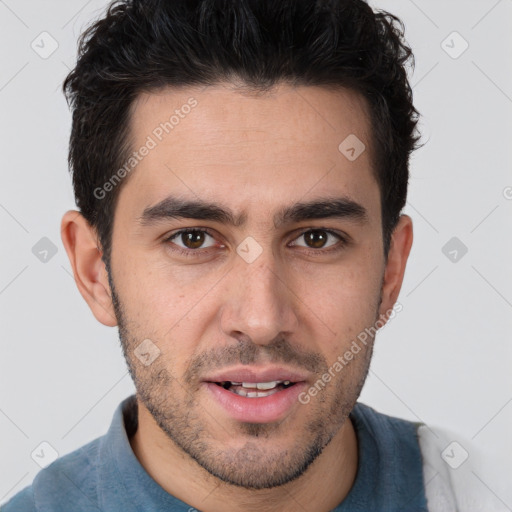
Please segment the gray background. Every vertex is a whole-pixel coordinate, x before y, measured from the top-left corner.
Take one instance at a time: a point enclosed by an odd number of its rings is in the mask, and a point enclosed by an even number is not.
[[[407,38],[416,55],[416,70],[411,76],[417,109],[422,113],[421,129],[426,146],[417,152],[412,161],[409,199],[406,211],[414,220],[415,239],[400,299],[404,309],[378,336],[371,373],[360,398],[380,411],[456,431],[469,442],[460,442],[471,455],[472,446],[486,453],[488,464],[477,469],[473,483],[485,492],[494,493],[512,510],[512,490],[500,489],[499,478],[512,473],[512,385],[510,332],[512,325],[512,174],[511,170],[512,116],[512,0],[418,0],[372,1],[372,7],[387,9],[404,19]],[[75,59],[77,37],[90,20],[99,15],[106,4],[103,0],[31,1],[0,0],[0,173],[0,319],[1,325],[0,390],[0,503],[30,483],[39,470],[37,453],[67,453],[106,432],[116,405],[134,390],[118,343],[117,330],[99,325],[77,291],[58,230],[63,212],[75,206],[66,162],[70,115],[59,87]],[[52,49],[53,39],[59,47],[49,56],[39,54]]]

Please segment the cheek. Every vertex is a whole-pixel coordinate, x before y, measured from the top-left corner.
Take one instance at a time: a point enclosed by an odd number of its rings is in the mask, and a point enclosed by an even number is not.
[[[323,332],[321,350],[329,360],[335,358],[340,354],[344,352],[346,348],[355,337],[366,328],[372,326],[375,322],[380,298],[381,278],[381,272],[376,264],[368,265],[363,261],[348,267],[339,266],[327,272],[309,272],[304,274],[308,278],[303,278],[297,285],[300,290],[299,295],[309,310],[309,317],[317,326],[316,333]]]
[[[134,251],[129,258],[118,258],[115,278],[116,287],[122,297],[129,319],[135,319],[141,324],[146,324],[156,330],[169,329],[179,322],[200,303],[206,291],[213,287],[218,277],[215,272],[206,272],[206,266],[201,270],[196,266],[177,265],[167,262],[160,251],[151,253],[143,251],[138,252]]]

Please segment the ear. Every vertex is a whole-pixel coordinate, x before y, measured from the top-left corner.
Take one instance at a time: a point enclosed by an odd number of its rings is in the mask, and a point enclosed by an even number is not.
[[[61,237],[73,270],[75,281],[80,292],[98,321],[107,326],[113,327],[117,325],[106,268],[101,258],[102,254],[96,232],[78,211],[70,210],[63,216],[61,224]]]
[[[387,261],[385,268],[383,283],[381,293],[381,304],[379,310],[380,317],[384,322],[387,321],[389,314],[397,300],[402,284],[408,258],[411,248],[413,240],[413,232],[412,219],[406,215],[401,215],[397,225],[394,230],[391,238]]]

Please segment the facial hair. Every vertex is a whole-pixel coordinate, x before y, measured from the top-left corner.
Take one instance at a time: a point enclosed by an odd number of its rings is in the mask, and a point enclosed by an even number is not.
[[[133,351],[144,337],[137,336],[125,313],[125,308],[115,288],[110,272],[107,268],[112,300],[118,324],[121,347],[140,402],[145,406],[168,439],[210,474],[228,484],[253,490],[274,488],[292,481],[303,475],[343,426],[358,398],[368,373],[373,347],[373,339],[357,356],[358,366],[355,380],[345,368],[335,376],[335,386],[330,385],[317,394],[306,407],[311,407],[305,424],[294,427],[291,434],[295,436],[293,445],[279,449],[274,442],[270,450],[264,442],[287,431],[286,420],[266,424],[254,423],[238,423],[235,437],[231,426],[229,431],[202,406],[198,397],[201,376],[206,372],[236,364],[254,364],[263,360],[274,363],[287,363],[321,377],[330,370],[322,354],[304,350],[281,336],[261,347],[242,335],[233,346],[217,347],[201,353],[191,359],[183,376],[174,375],[174,363],[159,356],[149,367],[142,366]],[[244,441],[240,447],[226,446],[214,437],[210,425],[226,429],[226,437]]]

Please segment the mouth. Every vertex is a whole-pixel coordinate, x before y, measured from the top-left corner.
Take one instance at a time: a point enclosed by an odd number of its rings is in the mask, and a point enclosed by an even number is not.
[[[303,373],[281,367],[237,367],[208,377],[203,380],[203,384],[213,406],[232,419],[240,422],[265,423],[280,421],[295,412],[300,404],[297,396],[307,387],[307,380],[309,376]]]

